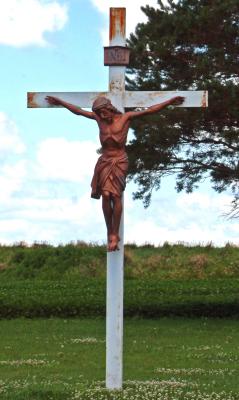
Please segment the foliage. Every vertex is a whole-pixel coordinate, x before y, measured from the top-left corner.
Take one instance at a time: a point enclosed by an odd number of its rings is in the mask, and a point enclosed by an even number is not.
[[[215,247],[210,243],[206,246],[188,246],[179,243],[174,245],[165,242],[164,246],[158,247],[147,244],[138,247],[134,244],[125,245],[125,279],[136,279],[204,279],[230,277],[239,278],[239,248],[228,243],[225,247],[219,248]],[[0,246],[0,278],[1,282],[7,281],[33,279],[52,281],[81,280],[85,278],[106,278],[106,250],[104,246],[82,243],[71,244],[54,247],[46,244],[29,246],[18,245],[10,246]]]
[[[166,243],[161,247],[155,247],[148,244],[138,247],[134,244],[128,244],[125,248],[125,298],[124,308],[126,316],[160,317],[166,315],[197,316],[239,316],[239,252],[238,248],[229,244],[222,248],[216,248],[210,243],[204,247],[200,246],[188,247],[182,244],[172,245]],[[105,316],[106,282],[106,254],[104,246],[82,243],[73,243],[63,246],[54,247],[46,244],[35,244],[30,247],[22,243],[11,246],[0,246],[0,318],[11,318],[21,316],[29,317],[74,316]]]
[[[238,195],[233,199],[232,204],[232,206],[230,212],[226,214],[230,219],[234,219],[239,217],[239,197]]]
[[[106,264],[106,254],[105,247],[81,242],[75,243],[77,244],[72,243],[55,247],[45,244],[36,243],[32,246],[22,245],[17,244],[13,246],[4,246],[0,247],[0,272],[1,280],[7,280],[11,277],[17,279],[32,279],[36,278],[41,279],[51,280],[69,279],[71,276],[73,280],[76,274],[84,277],[105,276],[105,269],[101,267]]]
[[[128,69],[128,90],[209,90],[209,105],[207,109],[178,108],[165,110],[159,114],[135,120],[132,125],[135,137],[128,146],[130,158],[130,178],[134,178],[139,185],[134,197],[143,199],[146,206],[150,203],[152,189],[159,189],[162,177],[176,173],[176,191],[185,190],[190,193],[205,177],[210,178],[213,188],[219,192],[229,188],[234,192],[236,199],[239,194],[238,184],[239,178],[239,152],[238,105],[239,89],[238,66],[239,42],[239,13],[237,0],[182,0],[176,1],[170,0],[168,6],[159,0],[159,9],[148,6],[142,8],[148,19],[146,23],[138,24],[134,34],[131,34],[128,45],[132,50],[130,67]]]

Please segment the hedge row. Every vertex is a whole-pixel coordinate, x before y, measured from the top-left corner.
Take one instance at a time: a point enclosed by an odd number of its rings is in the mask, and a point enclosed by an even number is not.
[[[132,279],[134,280],[125,280],[124,311],[125,316],[153,317],[172,316],[207,317],[239,317],[239,280],[232,279],[216,280],[168,281],[142,280]],[[0,318],[27,317],[48,317],[52,316],[65,317],[71,317],[75,316],[82,317],[105,317],[106,307],[106,280],[93,278],[72,282],[21,281],[0,284]]]
[[[217,248],[210,245],[204,247],[200,246],[185,246],[181,244],[171,245],[166,243],[162,246],[157,248],[149,245],[142,246],[126,245],[124,259],[124,271],[126,279],[154,279],[159,280],[166,279],[206,279],[239,278],[239,248],[228,245],[223,248]],[[78,242],[75,244],[61,245],[54,247],[44,244],[34,244],[31,248],[22,244],[14,246],[0,246],[0,281],[36,279],[58,281],[72,280],[86,278],[98,278],[105,279],[106,273],[106,247]]]

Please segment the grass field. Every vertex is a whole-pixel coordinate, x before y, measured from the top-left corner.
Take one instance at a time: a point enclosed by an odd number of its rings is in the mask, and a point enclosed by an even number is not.
[[[31,246],[21,243],[11,246],[0,246],[0,400],[188,400],[239,400],[239,248],[228,244],[223,248],[216,248],[212,245],[204,246],[165,245],[158,248],[148,245],[138,247],[132,244],[125,247],[125,273],[124,308],[125,315],[124,344],[124,390],[109,392],[105,390],[105,344],[106,254],[105,247],[79,242],[75,244],[54,247],[44,243]]]
[[[105,319],[17,319],[0,321],[1,340],[0,347],[0,400],[31,400],[40,399],[48,400],[99,399],[151,400],[149,399],[168,400],[239,400],[239,382],[238,378],[239,368],[239,321],[230,319],[200,319],[164,318],[155,320],[135,319],[126,319],[124,333],[124,390],[109,393],[104,390],[105,368]]]
[[[124,314],[128,317],[136,317],[158,318],[164,316],[239,318],[239,279],[225,278],[227,279],[193,280],[161,280],[131,279],[125,280],[124,291]],[[0,318],[34,317],[61,317],[65,318],[72,317],[105,317],[106,307],[106,280],[98,278],[86,278],[73,281],[58,281],[20,280],[5,282],[0,282]]]

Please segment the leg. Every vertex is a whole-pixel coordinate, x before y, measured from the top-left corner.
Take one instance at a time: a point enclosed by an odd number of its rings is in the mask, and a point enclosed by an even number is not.
[[[120,196],[118,196],[112,195],[113,206],[112,221],[112,232],[110,246],[110,251],[113,251],[118,250],[118,243],[120,239],[119,236],[119,228],[121,219],[122,211],[122,201]]]
[[[104,191],[102,194],[102,207],[106,224],[107,229],[108,245],[109,248],[109,240],[110,236],[112,233],[113,226],[112,221],[113,211],[111,201],[111,196],[110,192]]]

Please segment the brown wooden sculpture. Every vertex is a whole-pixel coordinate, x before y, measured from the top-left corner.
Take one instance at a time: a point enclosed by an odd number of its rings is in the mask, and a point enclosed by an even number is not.
[[[110,100],[104,97],[98,97],[94,102],[92,108],[92,112],[87,111],[79,107],[52,96],[47,96],[46,99],[49,104],[64,107],[77,115],[81,115],[88,118],[93,119],[98,123],[100,140],[102,147],[102,154],[99,158],[95,167],[93,178],[91,184],[92,190],[91,197],[98,199],[102,196],[102,207],[107,228],[108,244],[108,251],[113,251],[118,250],[119,234],[119,229],[122,211],[122,204],[121,199],[125,186],[128,164],[128,160],[125,148],[127,137],[131,119],[155,113],[169,105],[179,105],[183,103],[184,97],[178,96],[174,97],[167,101],[152,106],[141,111],[131,111],[122,113],[113,106]]]

